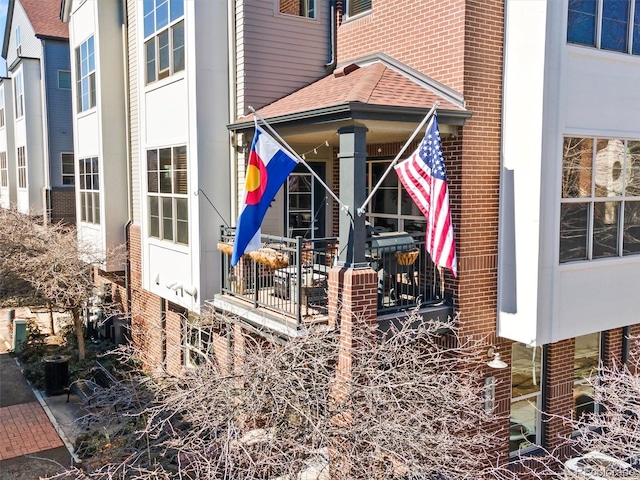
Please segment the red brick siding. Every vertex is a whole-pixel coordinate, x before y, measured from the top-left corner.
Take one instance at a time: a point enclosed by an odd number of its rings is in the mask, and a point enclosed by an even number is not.
[[[571,418],[574,410],[573,390],[574,386],[574,377],[573,373],[575,350],[575,339],[569,339],[549,345],[547,349],[547,364],[546,379],[547,397],[546,401],[547,405],[546,411],[548,415],[546,419],[545,446],[550,449],[565,444],[572,432],[572,426],[561,418]]]
[[[373,0],[371,13],[355,20],[343,22],[338,29],[338,40],[337,59],[339,63],[379,52],[386,54],[407,65],[462,93],[464,86],[463,78],[465,38],[465,0],[453,0],[445,2],[434,0],[418,2],[398,2],[394,0]]]
[[[47,216],[46,220],[50,223],[56,223],[61,222],[71,225],[76,225],[76,212],[75,189],[72,187],[59,187],[44,191],[45,199],[45,205],[47,201],[45,197],[49,196],[49,203],[46,208]]]

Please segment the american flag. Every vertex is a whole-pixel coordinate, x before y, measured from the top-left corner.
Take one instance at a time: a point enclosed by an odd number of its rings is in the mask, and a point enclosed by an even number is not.
[[[457,276],[457,260],[449,202],[447,182],[441,142],[436,115],[434,114],[428,125],[424,139],[414,153],[407,159],[394,167],[397,174],[405,188],[427,219],[426,236],[426,249],[435,264],[450,269],[455,277]]]

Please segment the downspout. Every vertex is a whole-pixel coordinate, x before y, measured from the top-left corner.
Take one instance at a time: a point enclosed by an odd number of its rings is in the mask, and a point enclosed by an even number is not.
[[[622,340],[622,347],[621,360],[623,365],[627,364],[629,359],[630,345],[631,339],[630,341],[630,336],[631,332],[629,326],[624,326],[622,332],[623,337]]]
[[[337,30],[336,32],[337,23],[336,0],[330,0],[330,24],[329,28],[330,42],[330,59],[329,63],[325,64],[325,69],[332,72],[335,68],[337,61],[336,57],[337,35]]]
[[[126,301],[127,314],[131,317],[131,297],[130,270],[131,266],[130,257],[130,246],[129,233],[132,222],[132,190],[131,169],[132,167],[131,156],[130,111],[130,105],[129,96],[130,92],[129,85],[130,77],[129,72],[128,49],[128,7],[127,0],[121,0],[122,26],[122,45],[124,76],[125,126],[126,174],[127,182],[127,199],[128,219],[124,226],[124,234],[126,251],[125,260],[125,279]]]

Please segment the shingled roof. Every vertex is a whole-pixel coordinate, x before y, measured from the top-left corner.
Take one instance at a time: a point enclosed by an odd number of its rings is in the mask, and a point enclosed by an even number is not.
[[[60,0],[19,0],[27,15],[27,16],[35,31],[36,36],[41,37],[45,37],[67,39],[69,38],[68,29],[68,24],[63,22],[60,18]]]
[[[257,110],[261,117],[277,121],[292,121],[303,118],[317,118],[338,112],[348,116],[363,108],[370,112],[381,111],[390,112],[404,110],[428,110],[438,101],[438,111],[447,111],[451,114],[466,117],[471,115],[466,109],[463,97],[458,93],[384,54],[379,53],[365,59],[345,64],[325,77],[282,98]],[[251,125],[253,114],[238,119],[229,127],[241,129]]]

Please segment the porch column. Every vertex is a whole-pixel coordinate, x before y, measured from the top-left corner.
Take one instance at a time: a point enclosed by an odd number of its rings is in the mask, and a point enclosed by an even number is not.
[[[349,214],[340,213],[339,226],[339,254],[338,261],[340,266],[351,267],[364,264],[365,260],[365,244],[366,240],[365,217],[357,215],[356,211],[362,204],[366,198],[366,127],[357,125],[351,125],[339,129],[340,141],[340,150],[338,154],[340,166],[340,197],[343,203],[349,206]]]

